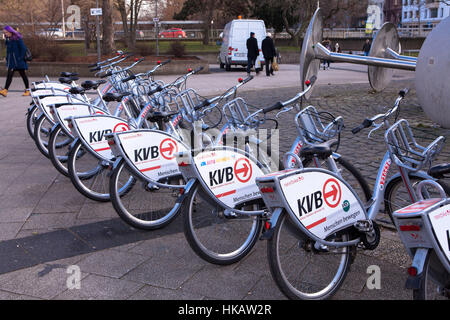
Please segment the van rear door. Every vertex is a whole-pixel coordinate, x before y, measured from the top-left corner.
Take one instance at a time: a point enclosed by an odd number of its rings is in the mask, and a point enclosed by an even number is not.
[[[250,31],[249,33],[248,25],[248,21],[234,21],[232,29],[232,40],[229,45],[233,48],[232,60],[234,61],[239,60],[247,61],[247,53],[246,42],[249,37]]]

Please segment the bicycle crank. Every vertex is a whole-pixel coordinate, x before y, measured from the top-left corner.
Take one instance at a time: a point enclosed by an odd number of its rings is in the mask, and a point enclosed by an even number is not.
[[[354,225],[354,226],[360,234],[361,244],[362,242],[363,249],[368,250],[374,250],[379,245],[381,236],[380,235],[380,229],[377,223],[371,220],[358,220]]]

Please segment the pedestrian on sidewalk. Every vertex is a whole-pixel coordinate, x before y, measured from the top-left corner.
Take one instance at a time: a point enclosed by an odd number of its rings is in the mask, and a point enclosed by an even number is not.
[[[247,56],[248,60],[247,69],[247,74],[250,75],[251,69],[254,65],[257,76],[259,74],[259,70],[255,64],[257,59],[259,55],[259,50],[257,40],[255,37],[255,33],[251,31],[250,36],[247,40],[246,44],[248,52]]]
[[[272,37],[271,33],[268,32],[266,37],[262,42],[262,51],[264,58],[266,66],[266,74],[267,76],[274,75],[274,72],[272,64],[273,64],[274,58],[276,55],[276,51]]]
[[[27,49],[23,41],[21,34],[10,26],[6,26],[3,31],[6,39],[6,58],[7,74],[6,83],[4,89],[0,90],[0,95],[6,97],[13,78],[14,72],[18,71],[22,78],[25,86],[25,91],[23,96],[30,96],[29,87],[29,81],[25,71],[29,69],[26,61],[25,56]]]
[[[330,60],[323,60],[323,70],[329,69],[330,65]],[[329,40],[325,40],[323,43],[324,47],[328,49],[330,51],[332,51],[331,44],[330,46],[330,42]]]
[[[364,56],[369,56],[369,53],[371,48],[371,44],[369,39],[367,39],[363,46],[363,47],[362,51],[364,52]]]

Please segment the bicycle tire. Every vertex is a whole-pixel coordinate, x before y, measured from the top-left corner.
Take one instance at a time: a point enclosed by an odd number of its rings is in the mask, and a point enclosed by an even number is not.
[[[145,187],[148,183],[135,176],[132,175],[124,159],[122,159],[114,168],[110,177],[110,192],[112,205],[120,217],[128,224],[138,229],[147,230],[154,230],[162,228],[171,223],[178,215],[181,210],[172,210],[179,196],[173,197],[174,203],[173,205],[168,201],[172,196],[170,188],[161,188],[158,190],[150,190]],[[127,176],[130,177],[126,183],[132,183],[124,193],[120,188],[121,173],[126,178],[121,181],[127,180]],[[149,193],[155,194],[159,201],[149,200]],[[133,182],[129,182],[131,178]],[[137,200],[141,200],[139,204]]]
[[[385,189],[384,200],[385,208],[385,212],[389,217],[393,225],[395,225],[394,220],[392,215],[395,211],[412,204],[411,198],[404,187],[403,181],[401,176],[398,176],[388,182]],[[413,187],[419,182],[426,179],[413,173],[409,173],[409,177],[413,186]],[[450,196],[450,187],[444,182],[440,180],[436,181],[441,185],[448,196]]]
[[[29,110],[28,109],[26,122],[27,126],[27,131],[30,136],[33,140],[35,139],[34,134],[34,129],[36,121],[40,114],[38,114],[40,110],[39,109],[36,105],[33,105]]]
[[[312,241],[307,240],[301,236],[302,232],[290,221],[290,217],[287,213],[283,213],[279,219],[275,228],[272,238],[268,240],[267,247],[267,254],[271,274],[277,286],[284,295],[290,299],[297,300],[322,300],[331,298],[337,291],[340,287],[345,279],[350,267],[351,261],[351,247],[345,247],[339,248],[342,252],[332,253],[332,250],[322,251],[315,249]],[[324,259],[330,257],[327,261],[312,262],[312,258]],[[349,239],[349,235],[345,234],[341,236],[343,241]],[[334,271],[332,262],[337,263],[337,269]],[[299,280],[301,276],[306,276],[304,281]],[[293,263],[285,266],[289,261],[293,261]],[[325,272],[319,274],[320,270]],[[297,279],[299,283],[294,283]],[[307,265],[302,266],[303,262]],[[283,259],[286,255],[287,259]]]
[[[86,151],[80,139],[76,139],[76,141],[73,145],[69,153],[68,164],[68,171],[70,179],[77,190],[82,194],[92,200],[100,202],[106,202],[110,201],[109,184],[109,168],[112,163],[107,163],[97,158],[87,150]],[[86,152],[82,157],[76,157],[81,152]],[[99,186],[94,189],[94,184]],[[95,183],[100,179],[100,183]],[[81,160],[85,163],[80,164]]]
[[[222,265],[229,265],[238,262],[248,254],[255,244],[262,229],[262,220],[257,217],[244,217],[247,219],[233,218],[228,218],[222,215],[223,211],[221,208],[210,206],[209,211],[205,199],[206,195],[200,195],[199,191],[202,187],[198,185],[194,189],[191,195],[187,197],[182,205],[182,211],[184,231],[185,236],[190,246],[199,257],[213,264]],[[211,237],[214,244],[206,243],[206,237]],[[196,217],[198,212],[201,217]],[[248,226],[243,226],[246,221]],[[238,237],[245,240],[238,239]]]
[[[443,272],[440,270],[436,270],[432,266],[440,265],[445,273],[445,266],[442,266],[434,250],[430,249],[428,252],[424,262],[423,273],[419,284],[419,288],[413,290],[413,300],[446,300],[450,299],[450,297],[446,297],[442,294],[438,294],[438,287],[432,277],[433,272]],[[450,288],[450,277],[447,272],[447,285],[446,289],[449,290]]]
[[[57,143],[57,139],[62,130],[61,124],[57,124],[52,130],[50,134],[50,137],[47,148],[50,160],[54,166],[57,170],[59,172],[65,176],[69,177],[67,162],[69,157],[68,155],[70,151],[70,144],[67,145],[67,151],[65,155],[61,155],[57,154],[57,149],[63,149],[61,148],[56,148]]]

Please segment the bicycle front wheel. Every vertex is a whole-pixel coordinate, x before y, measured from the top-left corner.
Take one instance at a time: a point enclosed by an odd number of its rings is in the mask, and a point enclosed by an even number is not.
[[[385,211],[389,216],[393,225],[395,225],[392,215],[395,211],[407,206],[413,203],[412,198],[403,181],[400,176],[391,180],[387,185],[385,191],[384,199],[385,207]],[[416,185],[421,181],[426,180],[422,177],[418,176],[413,173],[409,173],[409,178],[412,186],[415,190]],[[427,187],[427,190],[431,198],[436,197],[440,197],[439,192],[435,189],[431,187]],[[442,181],[436,181],[441,185],[448,196],[450,196],[450,187]]]
[[[351,251],[351,247],[333,248],[323,247],[302,235],[301,231],[290,221],[290,217],[284,213],[280,218],[274,231],[272,239],[268,240],[267,251],[270,269],[272,275],[279,289],[290,299],[311,300],[321,300],[331,298],[337,291],[344,281],[350,266]],[[326,240],[335,242],[346,241],[349,239],[348,235],[335,235]]]
[[[36,105],[34,105],[28,110],[27,115],[27,121],[26,119],[27,126],[27,130],[31,138],[34,140],[34,127],[36,122],[38,118],[41,113],[39,109]]]
[[[120,163],[113,169],[110,179],[110,187],[111,201],[115,210],[125,222],[138,229],[153,230],[161,228],[167,225],[177,217],[179,210],[174,210],[175,205],[179,195],[179,191],[167,188],[158,188],[139,178],[131,171],[123,158]],[[177,179],[170,179],[170,184],[183,184],[184,180],[180,177]]]
[[[193,191],[191,196],[186,198],[182,208],[183,212],[184,232],[187,240],[192,249],[203,259],[213,264],[224,265],[232,264],[240,260],[248,254],[258,239],[262,226],[262,221],[259,217],[243,215],[227,216],[222,208],[217,205],[213,205],[205,200],[208,195],[202,194],[201,186],[197,186]],[[249,210],[258,210],[259,205],[252,205],[243,209]]]
[[[441,263],[434,250],[430,250],[427,255],[424,265],[423,274],[418,289],[413,289],[413,300],[448,300],[450,296],[446,296],[450,290],[450,276]]]
[[[68,167],[69,176],[72,182],[78,191],[85,196],[95,201],[104,202],[110,201],[109,184],[109,176],[111,164],[110,162],[99,159],[83,146],[82,142],[78,140],[69,152]]]
[[[51,130],[49,142],[47,147],[50,159],[55,168],[62,174],[68,177],[69,175],[67,166],[68,156],[70,149],[70,143],[65,143],[68,142],[68,137],[64,133],[60,124],[58,124]],[[67,145],[64,147],[61,146],[63,142]],[[62,147],[57,148],[58,144]]]

